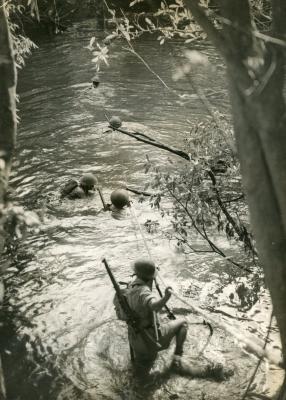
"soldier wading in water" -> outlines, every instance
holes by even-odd
[[[92,192],[91,191],[95,190],[95,188],[97,184],[97,180],[95,176],[91,173],[85,173],[81,178],[79,182],[79,184],[76,180],[72,179],[67,182],[61,189],[61,196],[62,198],[75,199],[79,199],[84,198],[90,196]]]
[[[136,278],[122,292],[122,296],[127,300],[127,309],[124,309],[118,300],[118,294],[114,299],[115,309],[119,319],[127,322],[128,326],[128,337],[130,346],[131,356],[135,370],[138,376],[146,377],[149,373],[160,350],[167,349],[170,345],[173,338],[176,342],[171,368],[174,372],[192,377],[203,378],[209,378],[221,381],[233,375],[233,371],[229,369],[224,369],[223,365],[219,363],[211,363],[205,366],[198,360],[190,365],[183,361],[184,346],[186,339],[188,328],[188,323],[183,319],[176,319],[168,323],[160,324],[157,313],[163,309],[172,295],[172,291],[171,287],[167,287],[162,298],[158,298],[152,291],[152,287],[156,273],[156,268],[153,262],[149,260],[141,259],[134,262],[134,271]],[[125,310],[132,314],[136,321],[136,326],[128,323],[128,316],[125,312]]]
[[[135,332],[131,327],[128,327],[128,334],[131,350],[133,354],[135,367],[138,372],[148,373],[152,366],[160,350],[167,349],[170,345],[172,339],[176,338],[176,345],[172,365],[176,369],[180,369],[183,352],[184,342],[185,342],[188,328],[187,322],[182,319],[177,319],[168,323],[160,325],[157,314],[166,305],[172,294],[172,289],[167,287],[163,298],[157,298],[152,291],[152,286],[156,271],[156,268],[153,262],[148,260],[137,260],[134,265],[134,272],[137,278],[130,283],[126,295],[130,307],[139,319],[140,328],[145,330],[153,338],[154,342],[145,339],[139,332]]]

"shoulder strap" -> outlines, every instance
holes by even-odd
[[[130,287],[132,288],[138,286],[147,286],[144,282],[140,281],[139,282],[137,278],[136,280],[130,283],[129,286]]]

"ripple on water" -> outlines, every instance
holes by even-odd
[[[242,355],[236,343],[228,336],[217,330],[204,354],[207,358],[221,361],[235,368],[235,378],[220,384],[209,381],[192,380],[176,376],[158,378],[149,388],[137,388],[131,377],[128,347],[125,326],[116,321],[112,304],[113,291],[101,261],[106,256],[116,276],[122,280],[130,279],[132,262],[139,256],[148,255],[135,220],[129,211],[119,214],[104,213],[98,194],[87,200],[59,200],[58,193],[59,187],[70,178],[78,179],[84,171],[96,173],[107,201],[114,189],[127,183],[142,189],[150,177],[143,174],[147,155],[162,168],[185,168],[185,164],[159,149],[151,148],[118,133],[107,133],[106,115],[119,115],[129,129],[138,130],[168,144],[183,145],[183,133],[208,115],[194,92],[185,82],[179,82],[177,89],[181,97],[166,89],[129,53],[123,53],[115,43],[112,53],[111,65],[100,73],[101,83],[98,90],[91,89],[89,84],[95,71],[87,46],[92,30],[92,23],[77,24],[68,34],[53,40],[44,40],[20,75],[20,110],[21,120],[15,166],[11,180],[17,201],[26,207],[41,210],[44,216],[40,234],[30,236],[19,245],[14,257],[7,284],[11,313],[21,321],[15,336],[18,341],[28,337],[28,343],[36,346],[38,354],[44,354],[39,367],[42,372],[55,366],[58,376],[64,377],[95,399],[201,399],[238,399],[247,376],[254,363],[253,359]],[[148,206],[148,202],[138,203],[135,196],[131,196],[139,220],[142,225],[148,219],[157,220],[161,225],[157,233],[151,234],[145,232],[153,259],[159,266],[165,280],[187,295],[208,302],[203,289],[205,285],[219,285],[231,275],[225,263],[219,263],[209,255],[184,255],[163,236],[163,231],[169,228],[169,222]],[[138,51],[173,89],[171,75],[181,60],[181,43],[173,44],[174,57],[170,57],[170,49],[152,41],[143,40],[138,43]],[[227,109],[224,75],[213,49],[204,47],[212,62],[219,67],[215,75],[212,68],[207,75],[193,76],[203,85],[211,101],[215,100],[223,109]],[[204,327],[192,325],[187,344],[187,358],[195,357],[208,337]],[[33,380],[21,366],[25,360],[35,358],[35,353],[24,351],[19,354],[12,368],[19,371],[17,379],[33,384]],[[170,362],[170,351],[160,355],[156,368],[160,373]],[[35,400],[46,394],[40,383]],[[198,316],[186,314],[191,321],[198,321]],[[54,384],[54,399],[61,388]],[[180,308],[181,304],[172,301],[172,306]],[[22,394],[18,393],[18,400],[25,400]],[[7,388],[18,383],[12,380]],[[200,242],[194,237],[199,247]]]

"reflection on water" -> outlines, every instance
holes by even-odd
[[[146,154],[162,168],[174,168],[184,164],[173,156],[138,142],[118,133],[106,133],[106,115],[118,115],[132,128],[145,132],[166,143],[182,147],[183,135],[197,121],[207,116],[206,111],[186,81],[174,85],[170,77],[182,60],[180,43],[164,46],[149,40],[141,40],[136,49],[172,88],[185,97],[180,97],[163,87],[135,57],[119,50],[121,46],[114,44],[111,53],[111,66],[100,73],[101,84],[97,90],[90,89],[95,68],[91,61],[91,54],[83,47],[88,44],[93,24],[89,22],[74,27],[68,34],[43,41],[20,73],[19,91],[21,100],[19,137],[11,182],[17,200],[27,208],[40,211],[44,219],[39,233],[31,236],[18,246],[8,270],[6,324],[2,346],[6,351],[3,359],[10,369],[7,384],[11,399],[137,399],[141,398],[168,399],[197,399],[201,398],[222,399],[237,398],[241,390],[240,385],[253,361],[247,357],[237,360],[240,353],[232,339],[217,331],[204,354],[207,358],[228,363],[235,368],[236,379],[220,384],[210,381],[202,382],[174,376],[169,379],[138,390],[131,374],[125,326],[116,320],[112,304],[113,290],[101,261],[105,256],[119,280],[128,280],[132,272],[130,266],[138,256],[148,255],[134,216],[128,209],[120,213],[103,212],[99,196],[75,201],[59,199],[58,192],[61,185],[70,179],[79,179],[83,172],[92,172],[97,176],[106,199],[114,189],[127,184],[142,189],[149,178],[144,173]],[[142,226],[147,220],[160,222],[160,227],[155,234],[145,232],[153,259],[160,267],[165,280],[180,291],[186,289],[198,300],[203,287],[221,279],[228,279],[228,271],[222,262],[214,261],[210,255],[191,255],[186,257],[161,235],[168,225],[146,202],[141,203],[132,195],[133,208]],[[226,91],[219,61],[211,48],[202,49],[208,54],[212,64],[216,66],[216,74],[211,67],[207,78],[204,71],[195,75],[198,84],[203,85],[210,100],[225,109]],[[193,325],[189,333],[187,358],[196,357],[209,335],[201,326]],[[171,350],[161,355],[154,369],[161,372],[170,362]],[[198,317],[190,315],[190,320],[198,321]],[[177,162],[170,166],[169,159]],[[173,306],[182,306],[172,301]]]

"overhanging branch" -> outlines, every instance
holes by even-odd
[[[190,156],[185,152],[166,145],[159,142],[158,142],[152,138],[147,136],[147,135],[135,132],[133,133],[127,131],[120,128],[116,128],[112,126],[110,126],[112,129],[124,134],[137,140],[146,144],[148,144],[161,149],[166,150],[181,157],[182,158],[187,159],[185,160],[190,161]]]
[[[238,226],[234,218],[230,214],[227,209],[225,202],[223,202],[216,186],[216,180],[214,175],[211,170],[207,170],[207,174],[208,174],[212,181],[217,202],[220,208],[225,216],[227,220],[231,225],[238,236],[239,240],[243,242],[248,249],[250,249],[256,256],[256,252],[253,247],[248,235],[246,228],[242,229]],[[167,151],[179,156],[185,160],[190,161],[190,157],[189,154],[181,150],[176,149],[156,141],[155,139],[148,136],[148,135],[137,132],[129,132],[121,128],[115,127],[111,125],[109,126],[114,130],[124,134],[139,141]],[[197,229],[195,225],[193,226]]]

